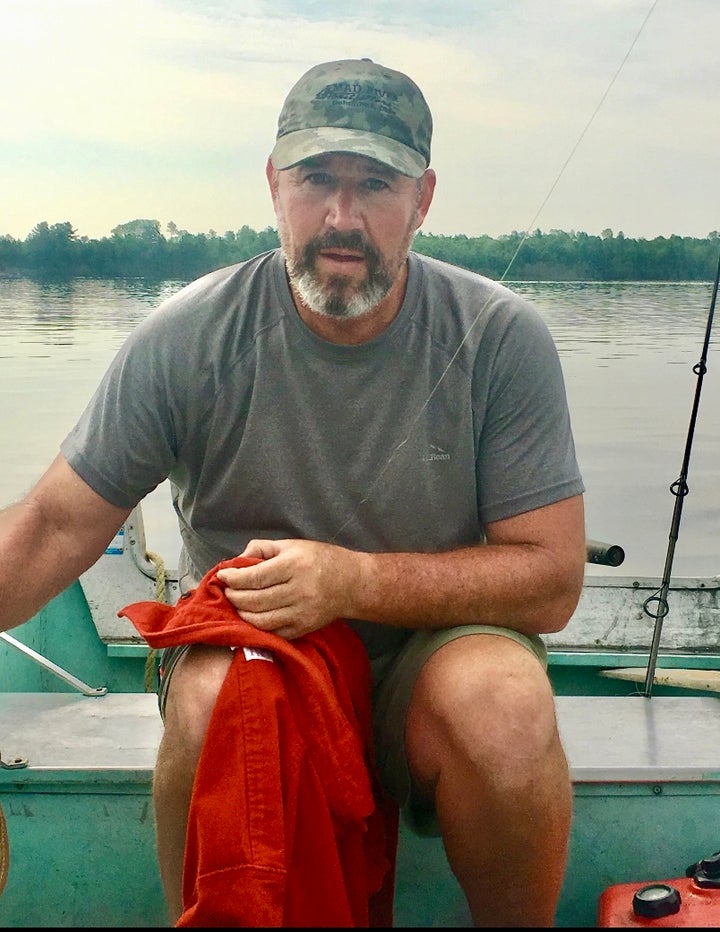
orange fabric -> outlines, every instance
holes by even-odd
[[[151,601],[129,604],[117,614],[128,617],[152,648],[196,642],[237,647],[212,716],[198,766],[190,808],[183,878],[183,911],[177,926],[232,927],[330,926],[392,927],[398,811],[381,790],[375,776],[371,747],[370,666],[362,642],[342,619],[291,642],[245,623],[226,598],[216,570],[229,566],[245,566],[259,561],[239,557],[217,564],[194,590],[173,606]]]

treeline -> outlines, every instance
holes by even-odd
[[[553,230],[544,233],[538,229],[529,235],[514,232],[496,237],[417,233],[412,247],[417,251],[481,273],[495,279],[551,281],[706,281],[714,279],[720,248],[720,233],[713,231],[704,239],[678,236],[633,239],[607,229],[598,236],[582,232]],[[249,258],[279,245],[277,231],[270,227],[257,232],[246,225],[235,231],[192,234],[169,222],[163,233],[159,221],[140,219],[116,226],[109,237],[94,239],[78,236],[71,223],[38,223],[25,240],[0,236],[0,273],[60,277],[82,276],[100,278],[133,277],[169,278],[191,280],[205,272]]]

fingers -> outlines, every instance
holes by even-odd
[[[218,571],[217,577],[225,586],[224,594],[243,619],[261,630],[271,632],[289,640],[322,626],[326,622],[313,611],[306,592],[307,574],[294,569],[292,560],[269,559],[288,547],[279,547],[275,541],[252,541],[242,556],[261,556],[263,562],[244,567],[228,567]]]
[[[248,557],[253,557],[265,560],[278,555],[286,542],[275,540],[258,539],[260,540],[253,539],[247,545],[241,556]]]
[[[244,617],[252,613],[257,614],[287,611],[291,609],[293,604],[292,594],[287,587],[283,588],[274,586],[269,588],[253,589],[232,587],[228,585],[225,590],[225,596],[231,603]]]
[[[226,586],[236,590],[262,590],[286,582],[289,576],[287,569],[283,570],[282,564],[275,561],[268,561],[244,567],[227,567],[218,571],[217,576]]]
[[[271,631],[289,639],[323,627],[340,614],[340,601],[338,597],[339,575],[334,571],[335,559],[339,550],[326,544],[291,539],[287,540],[252,540],[241,556],[259,558],[260,562],[243,567],[227,567],[217,572],[218,579],[226,586],[225,593],[228,600],[246,621],[265,631]]]
[[[309,624],[307,618],[300,619],[293,613],[289,618],[284,610],[264,612],[237,611],[241,618],[259,630],[275,634],[287,640],[292,640],[315,629],[318,625],[313,626]]]
[[[292,640],[305,634],[323,627],[332,620],[324,612],[315,612],[308,609],[302,610],[293,605],[254,611],[236,603],[243,602],[242,594],[228,589],[226,595],[229,601],[235,606],[238,613],[242,619],[260,630],[276,634],[288,640]]]

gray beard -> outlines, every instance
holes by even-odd
[[[284,233],[281,226],[280,233],[289,279],[305,305],[317,314],[335,319],[352,319],[360,317],[373,310],[389,292],[394,282],[391,272],[378,251],[358,232],[333,232],[313,240],[306,244],[299,256],[292,256],[286,245]],[[324,282],[319,279],[316,268],[317,256],[322,249],[335,247],[362,251],[367,265],[367,279],[350,295],[345,294],[351,285],[351,280],[341,275],[335,276]]]
[[[295,276],[289,272],[291,282],[305,305],[317,314],[336,319],[353,319],[361,317],[375,308],[387,294],[391,286],[384,277],[382,281],[366,281],[357,292],[347,297],[343,295],[345,279],[336,277],[325,283],[319,282],[313,270],[306,270]]]

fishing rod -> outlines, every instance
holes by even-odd
[[[647,615],[655,619],[655,623],[644,687],[644,696],[649,699],[654,678],[663,620],[670,610],[667,599],[675,547],[678,537],[683,504],[689,490],[687,479],[691,451],[703,379],[707,369],[707,356],[720,278],[720,258],[715,277],[701,358],[692,371],[698,376],[680,476],[670,487],[671,493],[675,496],[675,500],[663,575],[660,588],[643,603],[643,609]]]

